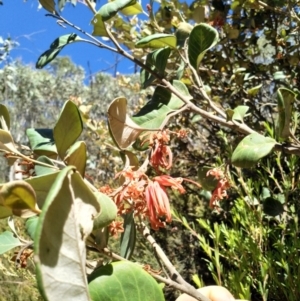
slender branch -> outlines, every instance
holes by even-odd
[[[104,23],[104,26],[107,34],[110,40],[113,42],[119,53],[123,53],[124,51],[120,45],[117,41],[108,27],[107,24]],[[89,8],[90,8],[94,15],[97,13],[97,12],[93,6],[92,5],[90,1],[91,0],[85,0],[86,3]]]
[[[187,52],[187,48],[185,48],[185,52],[186,58],[181,55],[181,56],[184,61],[189,67],[193,74],[198,86],[198,88],[202,96],[208,103],[211,108],[220,115],[225,118],[226,116],[225,112],[216,106],[207,94],[205,90],[204,91],[204,86],[201,78],[197,73],[196,69],[191,65],[188,59],[186,59],[188,56]]]
[[[22,158],[23,159],[30,162],[34,163],[38,165],[50,168],[59,170],[60,169],[56,166],[52,165],[39,161],[38,161],[27,156],[22,154],[23,153],[15,153],[9,152],[3,149],[0,149],[0,152],[6,153],[8,157],[12,157],[18,159]]]
[[[185,104],[187,105],[185,105],[181,108],[177,110],[176,111],[169,114],[167,116],[161,125],[160,128],[162,130],[168,122],[171,117],[178,115],[178,114],[188,110],[189,109],[189,105]]]
[[[168,280],[170,281],[174,281],[185,288],[185,290],[179,289],[191,296],[192,296],[198,300],[204,301],[208,301],[210,300],[197,291],[194,287],[184,280],[170,261],[169,259],[150,233],[149,229],[146,227],[144,223],[141,223],[139,228],[138,226],[139,230],[152,246],[158,256],[164,264],[168,270],[171,275],[171,279]]]
[[[70,22],[66,19],[60,15],[50,14],[46,14],[46,16],[50,16],[61,21],[66,24],[80,32],[90,38],[90,39],[95,42],[93,44],[90,40],[89,44],[90,43],[100,48],[103,48],[111,51],[117,53],[119,53],[118,50],[101,42],[96,38],[92,35],[88,33],[81,28]]]
[[[112,51],[112,52],[120,54],[148,72],[152,75],[168,90],[183,101],[187,106],[190,110],[211,121],[244,134],[249,134],[257,132],[249,127],[243,123],[228,121],[223,117],[216,116],[215,114],[206,111],[196,106],[191,100],[189,96],[184,95],[179,91],[163,76],[159,74],[153,70],[148,66],[127,52],[125,51],[121,52],[117,49],[102,43],[92,35],[86,32],[77,26],[68,21],[62,17],[51,14],[47,14],[62,21],[69,26],[74,28],[90,38],[90,39],[96,43],[89,42],[94,45]],[[275,146],[275,150],[282,151],[286,153],[291,154],[300,155],[300,145],[284,145],[278,144]]]
[[[171,275],[171,279],[177,282],[178,283],[183,284],[186,282],[185,281],[182,277],[177,271],[164,252],[158,244],[150,233],[149,229],[142,223],[141,222],[141,226],[138,229],[141,233],[148,241],[152,246],[158,256],[162,261],[168,270]]]
[[[97,12],[94,7],[91,3],[90,0],[84,0],[87,5],[94,14],[98,13]]]

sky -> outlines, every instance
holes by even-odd
[[[48,49],[51,43],[59,36],[71,33],[79,33],[71,28],[64,28],[58,25],[54,18],[44,16],[48,12],[43,9],[38,9],[38,0],[28,0],[25,2],[21,0],[3,0],[3,5],[0,5],[0,37],[5,38],[10,37],[18,42],[19,46],[10,52],[13,59],[18,58],[23,62],[34,66],[39,56]],[[109,52],[109,51],[100,49],[94,46],[83,43],[74,43],[66,47],[60,52],[59,56],[69,56],[75,64],[80,65],[87,70],[87,73],[106,72],[113,73],[114,70],[110,68],[115,63],[116,59],[121,59],[118,65],[118,71],[123,74],[129,74],[134,72],[134,66],[129,61]],[[92,34],[92,27],[90,23],[93,16],[92,12],[84,5],[79,2],[75,8],[68,2],[62,13],[63,17]]]

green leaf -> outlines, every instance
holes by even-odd
[[[39,1],[43,8],[50,12],[51,13],[55,13],[55,4],[54,0],[39,0]]]
[[[189,37],[188,44],[188,54],[189,60],[192,66],[197,70],[198,70],[200,63],[204,56],[207,51],[217,44],[219,37],[217,30],[211,26],[205,23],[200,24],[195,26],[192,30]]]
[[[249,107],[247,106],[239,106],[234,109],[235,110],[229,110],[231,109],[226,110],[227,120],[228,121],[237,120],[243,122],[244,117],[249,109]]]
[[[124,231],[121,236],[120,245],[120,254],[123,258],[130,259],[133,253],[135,248],[136,238],[136,228],[134,218],[134,213],[132,212],[125,215],[124,216],[124,221],[123,228],[124,226]]]
[[[91,23],[93,26],[93,31],[92,35],[95,36],[108,36],[105,27],[105,25],[100,14],[96,14],[93,18],[91,22]]]
[[[136,4],[136,0],[116,0],[103,5],[97,13],[97,14],[101,15],[103,21],[107,21],[108,20],[117,14],[117,12],[122,10],[127,7],[132,6]]]
[[[137,114],[132,117],[132,120],[141,126],[145,128],[155,130],[159,129],[163,122],[165,122],[169,119],[168,115],[176,110],[180,109],[185,103],[176,96],[172,94],[166,89],[162,87],[158,86],[155,91],[151,99]],[[192,98],[189,93],[185,85],[180,81],[174,79],[173,86],[180,92],[185,96],[189,96]],[[133,145],[135,149],[144,150],[148,148],[148,144],[144,142],[148,139],[148,135],[143,136],[142,141],[139,137],[134,145]]]
[[[210,175],[207,176],[207,172],[213,168],[209,167],[200,167],[198,170],[198,179],[201,185],[204,190],[211,191],[215,189],[218,183],[218,178],[217,180],[214,176]]]
[[[54,173],[51,173],[46,175],[33,177],[25,180],[34,190],[36,194],[37,203],[39,207],[39,208],[43,208],[45,201],[50,189],[54,182],[58,174],[58,172]]]
[[[4,130],[9,131],[10,127],[10,118],[9,113],[7,107],[2,104],[0,104],[0,128]]]
[[[107,301],[109,296],[109,301],[161,301],[165,300],[161,288],[153,278],[145,271],[141,267],[134,263],[124,261],[120,262],[116,262],[101,267],[96,270],[88,277],[89,281],[89,290],[92,301]]]
[[[38,59],[37,63],[36,64],[36,68],[40,69],[42,68],[54,59],[65,46],[71,43],[81,41],[81,38],[76,35],[78,34],[73,33],[71,34],[64,35],[54,40],[54,42],[50,45],[50,49],[49,49],[42,54]]]
[[[39,219],[39,216],[35,216],[33,217],[32,217],[28,219],[27,220],[25,224],[25,227],[27,232],[31,238],[33,240],[34,240],[35,234]]]
[[[180,65],[179,66],[176,72],[176,76],[177,80],[180,80],[183,76],[185,68],[185,62],[181,59]]]
[[[150,101],[135,115],[132,118],[137,124],[146,128],[155,129],[159,128],[166,118],[168,114],[172,112],[181,108],[185,103],[176,96],[172,94],[166,89],[162,87],[158,86],[155,91]],[[192,98],[189,94],[188,90],[184,84],[178,80],[174,80],[173,85],[176,89],[184,95]]]
[[[148,128],[159,129],[160,125],[164,122],[167,117],[167,115],[174,111],[167,106],[171,98],[171,93],[163,87],[158,86],[155,91],[153,95],[151,100],[136,114],[132,118],[136,123],[140,125]]]
[[[13,215],[12,209],[9,208],[4,206],[0,205],[0,219],[3,219]]]
[[[53,135],[58,153],[61,159],[64,159],[66,152],[69,148],[78,138],[82,134],[83,126],[80,112],[75,104],[71,101],[67,101],[64,105],[61,112],[58,120],[55,126],[53,131]]]
[[[175,36],[171,34],[157,33],[152,35],[151,35],[141,39],[135,45],[136,48],[163,48],[165,47],[176,48],[177,41]]]
[[[265,187],[264,188],[263,186],[262,191],[260,196],[263,200],[271,196],[271,193],[269,188]]]
[[[141,133],[147,129],[141,127],[134,122],[127,114],[127,102],[126,98],[122,97],[117,97],[119,98],[114,99],[110,105],[108,109],[108,123],[110,132],[116,145],[121,149],[125,149],[134,143],[137,138]]]
[[[18,154],[19,154],[19,152],[15,146],[13,139],[10,133],[11,132],[5,131],[7,130],[0,129],[0,150],[2,150],[13,153]]]
[[[136,4],[127,7],[121,10],[121,13],[125,15],[126,16],[135,15],[139,14],[143,12],[143,9],[140,3],[138,2],[134,3]]]
[[[43,297],[47,300],[72,300],[89,301],[89,297],[86,278],[85,257],[85,239],[89,235],[93,228],[93,218],[99,214],[100,208],[98,203],[94,195],[84,182],[78,172],[75,172],[74,167],[70,166],[62,170],[57,177],[50,190],[39,219],[34,241],[34,248],[37,264],[37,278],[38,286]]]
[[[277,137],[279,141],[286,141],[289,137],[291,132],[290,131],[290,125],[292,116],[293,104],[295,102],[296,94],[290,90],[285,88],[279,88],[277,91],[277,98],[278,116],[276,130]]]
[[[273,216],[281,215],[284,211],[284,208],[280,201],[275,199],[271,197],[267,197],[263,202],[263,210],[266,215]]]
[[[150,68],[151,70],[156,71],[159,75],[163,76],[171,50],[168,46],[165,48],[159,49],[152,52],[147,55],[146,62],[146,66]],[[142,88],[144,89],[149,86],[150,86],[152,82],[156,79],[153,75],[144,69],[141,69],[141,75],[140,73]]]
[[[117,215],[117,209],[116,205],[111,198],[104,194],[100,192],[95,192],[95,196],[99,204],[101,209],[101,213],[94,219],[94,230],[99,229],[105,227],[111,223],[113,221],[114,221]]]
[[[54,166],[53,162],[53,161],[46,156],[41,156],[39,157],[38,157],[37,161],[43,163],[50,165],[50,166],[48,167],[43,165],[35,164],[34,171],[35,169],[35,175],[38,176],[46,175],[50,173],[57,172],[58,169]],[[53,166],[52,168],[50,167],[51,166]]]
[[[22,245],[22,244],[19,239],[15,237],[13,233],[9,231],[5,231],[4,233],[0,234],[0,254],[3,254],[10,250],[14,248]]]
[[[252,96],[256,96],[261,88],[262,86],[262,84],[260,84],[247,90],[248,95]]]
[[[40,156],[44,155],[54,159],[58,158],[57,157],[57,150],[55,144],[55,142],[53,136],[53,130],[49,129],[27,129],[26,132],[27,137],[28,137],[31,148],[34,152],[36,155]]]
[[[68,151],[64,161],[68,164],[66,165],[71,165],[75,166],[77,170],[78,170],[82,177],[84,177],[86,165],[87,155],[87,150],[85,142],[81,141],[77,141],[76,143],[72,145]]]
[[[28,217],[41,213],[37,205],[35,192],[31,186],[25,181],[20,180],[16,181],[9,182],[5,184],[1,187],[0,194],[0,205],[8,208],[12,210],[13,214],[19,216],[24,217]]]
[[[273,149],[276,144],[275,140],[269,137],[265,137],[257,133],[252,133],[244,138],[238,145],[232,155],[232,162],[235,166],[243,168],[249,168],[254,167],[259,160],[269,154]]]

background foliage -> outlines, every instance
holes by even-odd
[[[204,188],[201,192],[189,184],[185,195],[172,195],[172,205],[174,209],[174,222],[166,229],[154,234],[171,260],[186,279],[197,283],[226,285],[237,297],[255,300],[299,300],[299,281],[300,266],[296,255],[299,248],[299,154],[290,154],[276,150],[250,169],[235,167],[230,160],[235,148],[244,136],[236,131],[206,119],[195,113],[185,112],[181,115],[172,118],[169,125],[170,130],[185,128],[189,130],[189,136],[182,140],[173,139],[171,144],[175,160],[171,175],[198,179]],[[199,69],[206,92],[218,107],[223,108],[229,116],[237,106],[248,106],[248,112],[236,119],[262,134],[280,140],[276,124],[280,110],[278,103],[278,88],[289,88],[298,98],[299,70],[299,32],[298,5],[296,1],[196,1],[190,5],[172,0],[172,3],[162,2],[150,21],[134,17],[126,19],[116,15],[109,21],[119,42],[127,46],[136,58],[141,58],[146,54],[139,48],[134,48],[135,42],[160,30],[164,34],[178,34],[179,25],[182,19],[191,23],[206,22],[215,27],[220,35],[219,44],[205,54]],[[108,104],[116,97],[124,96],[129,100],[131,112],[137,112],[153,93],[153,89],[141,90],[137,75],[113,78],[105,74],[97,74],[84,85],[85,74],[81,68],[73,65],[67,57],[57,58],[50,63],[48,69],[37,71],[18,62],[7,63],[0,71],[0,102],[8,106],[12,119],[12,132],[17,142],[25,144],[24,129],[28,127],[53,127],[64,101],[71,99],[86,113],[84,139],[88,145],[88,175],[97,187],[111,181],[116,170],[120,169],[122,165],[113,142],[107,139],[107,131],[104,121]],[[219,211],[212,212],[207,206],[213,189],[203,183],[203,168],[222,167],[230,178],[231,188]],[[292,135],[283,143],[299,148],[298,137],[299,102],[297,97],[291,106],[290,127]],[[191,80],[191,74],[183,70],[181,79],[187,86],[197,105],[209,111],[209,105]],[[170,58],[166,67],[166,74],[171,78],[182,65],[174,53]],[[156,266],[142,242],[133,257]],[[22,271],[20,281],[22,285],[32,281],[32,274]],[[167,300],[174,300],[174,290],[165,289]],[[8,167],[2,163],[2,183],[6,180]],[[7,263],[3,260],[7,275],[11,268]],[[5,293],[11,293],[9,288]]]

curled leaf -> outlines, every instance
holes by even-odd
[[[27,217],[35,215],[41,213],[37,205],[35,192],[29,184],[24,181],[13,181],[8,183],[7,183],[2,186],[0,192],[0,201],[1,205],[8,208],[12,210],[13,214],[23,217]]]
[[[125,149],[134,143],[140,134],[147,129],[139,126],[127,115],[127,101],[125,97],[120,97],[113,100],[109,107],[108,112],[108,119],[109,129],[117,146],[121,149]]]
[[[36,64],[36,68],[39,69],[43,68],[45,66],[55,58],[63,48],[65,46],[76,41],[80,41],[81,39],[74,33],[70,34],[64,35],[54,40],[54,42],[50,45],[50,49],[49,49],[42,54],[38,59],[37,63]]]

